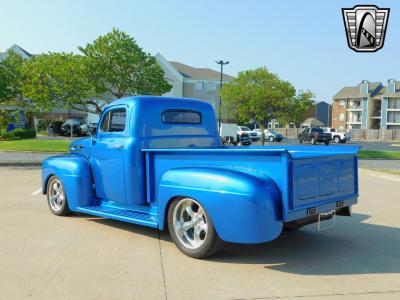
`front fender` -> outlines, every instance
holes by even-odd
[[[64,186],[64,189],[68,200],[69,208],[74,212],[78,206],[87,206],[94,205],[94,196],[92,188],[93,184],[90,167],[88,160],[83,156],[72,154],[66,154],[64,155],[59,155],[50,157],[43,161],[42,166],[42,193],[46,195],[47,183],[52,174],[60,178]]]
[[[243,243],[258,243],[270,241],[280,235],[283,225],[281,215],[281,197],[278,187],[272,179],[266,176],[261,178],[239,171],[217,167],[191,167],[173,169],[165,172],[160,180],[157,193],[159,209],[159,227],[163,230],[169,202],[176,197],[190,197],[201,203],[211,218],[218,234],[221,239],[228,242]]]

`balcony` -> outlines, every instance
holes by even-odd
[[[350,110],[362,110],[361,103],[360,101],[350,101],[349,100],[347,109]]]

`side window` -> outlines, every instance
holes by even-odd
[[[111,111],[107,112],[102,121],[100,128],[102,132],[108,132],[110,116],[110,112]]]
[[[102,132],[121,132],[125,130],[126,122],[126,110],[123,108],[119,108],[121,109],[116,109],[108,111],[103,119],[100,127]]]

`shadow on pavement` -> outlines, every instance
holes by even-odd
[[[350,218],[338,216],[335,228],[321,232],[317,232],[313,224],[293,232],[285,232],[277,239],[272,242],[254,245],[226,244],[220,254],[208,259],[216,263],[247,264],[261,264],[266,269],[303,275],[334,275],[400,273],[400,228],[364,223],[370,216],[356,213]],[[158,230],[137,225],[107,219],[87,217],[90,221],[128,231],[133,233],[146,235],[152,238],[160,238],[165,241],[170,241],[169,236],[165,231],[160,234]]]
[[[400,273],[400,258],[399,254],[400,244],[400,228],[363,223],[370,216],[361,214],[353,214],[352,218],[338,217],[336,227],[327,231],[321,232],[316,231],[313,224],[294,232],[285,232],[277,240],[267,243],[255,245],[245,245],[231,244],[227,245],[221,255],[210,260],[222,263],[259,264],[265,264],[265,269],[274,270],[303,275],[331,275]]]

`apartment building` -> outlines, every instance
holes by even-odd
[[[172,85],[172,90],[164,95],[168,96],[181,97],[194,98],[206,101],[212,105],[217,112],[219,107],[220,72],[207,68],[199,68],[190,66],[179,62],[169,61],[160,54],[156,54],[157,61],[163,70],[165,74],[164,78]],[[222,80],[223,84],[232,81],[235,77],[225,74],[223,74]]]
[[[380,82],[370,82],[364,79],[358,86],[346,87],[342,88],[337,94],[333,96],[332,113],[332,126],[339,129],[400,129],[400,82],[390,78],[385,85]]]

